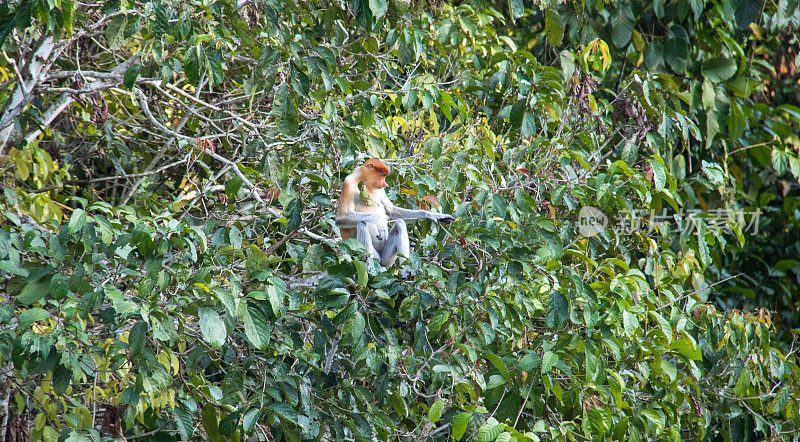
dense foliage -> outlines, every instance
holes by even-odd
[[[800,320],[800,188],[800,11],[797,0],[522,1],[342,0],[174,0],[136,1],[12,0],[0,5],[0,165],[3,195],[0,201],[0,440],[221,439],[538,440],[542,439],[697,440],[790,439],[800,433],[800,370],[795,346]],[[333,219],[338,187],[346,174],[367,157],[384,158],[391,168],[389,197],[402,207],[439,209],[458,218],[452,225],[415,223],[412,255],[388,272],[365,260],[357,240],[338,241]]]

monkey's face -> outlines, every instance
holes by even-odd
[[[387,184],[385,180],[386,177],[381,175],[377,175],[376,180],[375,187],[380,189],[384,188],[388,185]]]
[[[364,181],[371,188],[383,189],[387,186],[385,179],[389,172],[387,166],[379,160],[371,159],[366,162],[363,166],[362,176],[366,178]]]
[[[385,180],[385,176],[379,174],[372,171],[367,171],[370,172],[367,177],[364,181],[368,188],[373,189],[384,189],[387,185]]]

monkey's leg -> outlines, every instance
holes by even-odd
[[[410,254],[410,248],[406,222],[402,219],[398,219],[388,234],[387,240],[381,253],[381,257],[380,262],[382,266],[387,268],[392,266],[398,253],[408,257]]]
[[[357,233],[357,238],[364,246],[366,250],[367,259],[374,258],[380,258],[380,256],[373,245],[372,236],[366,222],[359,222],[356,227]]]

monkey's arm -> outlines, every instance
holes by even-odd
[[[456,219],[448,214],[434,212],[426,210],[416,210],[400,208],[391,203],[387,198],[385,205],[387,213],[390,219],[418,220],[425,219],[442,222],[443,223],[451,223]]]
[[[379,224],[380,220],[380,216],[372,213],[350,211],[352,212],[338,213],[335,220],[337,227],[344,228],[354,228],[360,223]]]

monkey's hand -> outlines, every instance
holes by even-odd
[[[455,221],[455,219],[452,215],[446,214],[437,214],[436,220],[441,223],[445,224],[449,224]]]

